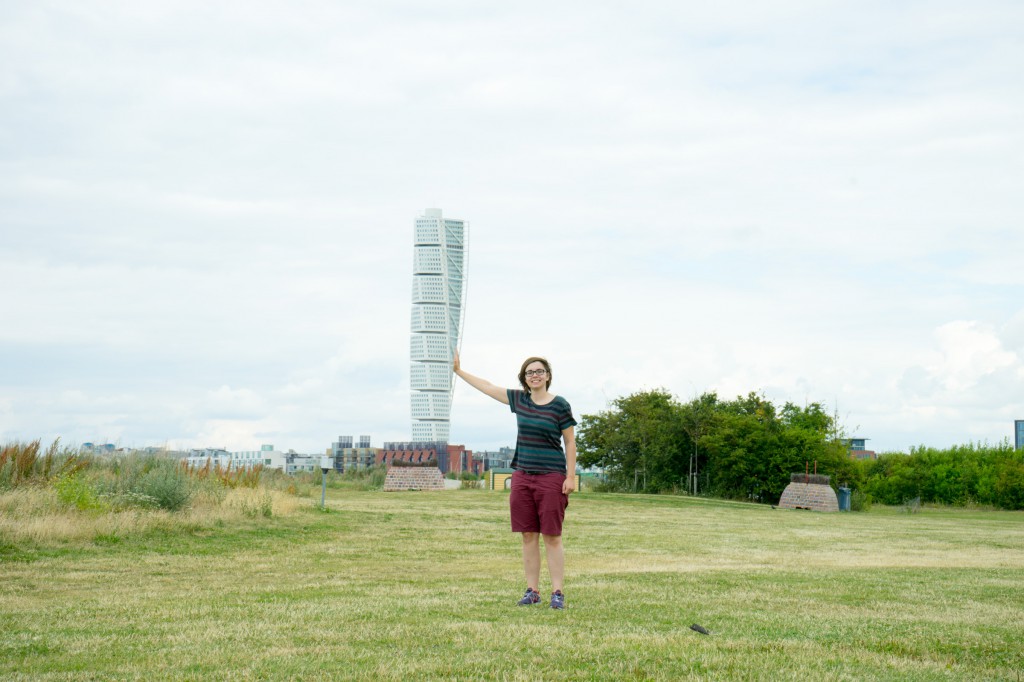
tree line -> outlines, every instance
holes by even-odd
[[[962,446],[943,451],[923,448],[881,455],[877,460],[852,460],[839,421],[819,402],[801,406],[788,402],[779,407],[755,392],[726,401],[711,391],[684,403],[663,389],[638,392],[614,400],[606,411],[582,415],[577,441],[579,465],[600,468],[606,472],[608,489],[648,493],[675,492],[776,503],[793,474],[811,469],[831,477],[832,486],[848,485],[865,498],[885,504],[901,504],[910,499],[949,504],[984,504],[1010,509],[1024,509],[1024,451],[1014,451],[1007,443],[997,446]]]
[[[919,498],[923,501],[960,506],[976,504],[1016,510],[1024,509],[1024,449],[1014,449],[1007,440],[998,445],[976,444],[957,445],[946,449],[923,447],[911,448],[909,453],[889,453],[880,455],[877,461],[864,462],[863,487],[875,501],[885,504],[900,504],[909,499]]]

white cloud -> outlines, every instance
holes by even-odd
[[[225,385],[215,390],[207,392],[205,404],[203,405],[202,412],[216,419],[233,418],[252,418],[261,416],[267,412],[268,406],[262,396],[250,389],[235,389]]]
[[[412,220],[427,205],[472,221],[466,361],[482,375],[511,384],[523,356],[548,353],[577,412],[596,411],[619,394],[661,385],[681,395],[765,391],[772,399],[829,402],[882,448],[1003,436],[1022,407],[1011,385],[1020,374],[1021,200],[1018,183],[1024,96],[1015,67],[1024,57],[1017,33],[1024,10],[1010,2],[842,5],[792,1],[754,5],[650,3],[625,8],[589,3],[489,5],[453,1],[434,3],[251,3],[243,8],[205,3],[37,3],[0,9],[0,269],[7,285],[0,297],[0,438],[44,435],[253,448],[263,442],[317,453],[339,434],[372,433],[376,442],[408,433],[407,347]],[[453,428],[472,448],[508,444],[511,416],[459,388]]]
[[[1019,375],[1024,368],[1021,358],[1014,353],[1003,349],[1001,343],[994,330],[987,326],[982,327],[976,323],[957,321],[945,325],[937,330],[936,334],[943,356],[938,366],[933,366],[928,369],[934,374],[941,374],[945,379],[945,388],[952,391],[959,391],[977,385],[979,379],[998,372],[1006,372]]]

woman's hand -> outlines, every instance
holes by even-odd
[[[455,349],[453,359],[453,372],[458,373],[461,369],[459,353]]]
[[[575,491],[575,475],[571,476],[567,476],[562,486],[562,494],[568,495]]]

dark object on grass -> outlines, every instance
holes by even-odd
[[[706,635],[710,635],[709,631],[700,625],[695,623],[690,626],[690,630],[691,629],[697,632]]]

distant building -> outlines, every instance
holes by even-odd
[[[118,447],[114,444],[108,443],[98,445],[90,442],[84,442],[79,448],[80,454],[87,455],[118,457],[132,455],[139,455],[150,456],[163,455],[181,458],[184,454],[174,451],[170,451],[166,447],[154,446],[146,446],[141,448],[131,447]]]
[[[443,442],[431,441],[414,441],[410,442],[385,442],[382,449],[378,453],[374,464],[389,464],[397,460],[413,463],[418,463],[436,462],[442,472],[446,471],[447,457],[447,444]]]
[[[503,447],[496,451],[488,451],[478,452],[475,456],[483,460],[485,470],[500,469],[506,469],[511,467],[511,462],[514,456],[514,448],[510,447]]]
[[[284,464],[283,471],[288,474],[304,472],[313,472],[319,470],[320,455],[301,454],[297,453],[290,449],[284,456]]]
[[[1015,448],[1018,449],[1024,448],[1024,420],[1015,420]]]
[[[254,451],[238,451],[230,453],[230,459],[232,467],[236,469],[241,468],[251,469],[258,465],[262,465],[265,468],[272,469],[285,470],[285,460],[284,453],[275,450],[273,444],[262,444],[260,450]]]
[[[849,455],[852,459],[864,460],[867,459],[877,459],[877,454],[873,451],[866,448],[866,438],[853,438],[846,441],[848,449]]]
[[[389,464],[397,460],[412,463],[436,462],[442,473],[455,473],[470,472],[478,475],[484,473],[484,461],[476,456],[463,445],[453,445],[442,442],[434,441],[430,442],[386,442],[377,455],[376,464]]]
[[[115,444],[110,443],[100,444],[96,444],[89,442],[81,444],[80,450],[83,454],[100,455],[111,455],[118,451]]]
[[[483,460],[474,456],[473,452],[466,449],[464,445],[453,445],[449,444],[447,447],[447,469],[441,471],[456,473],[471,473],[477,475],[483,475],[485,468],[485,464]]]
[[[191,450],[188,454],[187,460],[190,467],[205,467],[208,461],[211,467],[232,470],[251,469],[259,465],[266,469],[274,469],[289,474],[319,470],[320,455],[307,455],[296,453],[292,450],[285,452],[277,451],[272,444],[263,444],[260,450],[229,452],[223,449],[208,448]]]
[[[188,453],[187,460],[189,467],[200,467],[205,466],[208,460],[210,463],[211,467],[217,467],[226,468],[230,465],[231,459],[231,453],[222,448],[193,448]]]
[[[357,444],[353,445],[353,436],[339,436],[338,440],[331,447],[327,454],[333,458],[335,471],[340,472],[371,468],[377,460],[380,449],[371,447],[371,436],[360,436]]]

